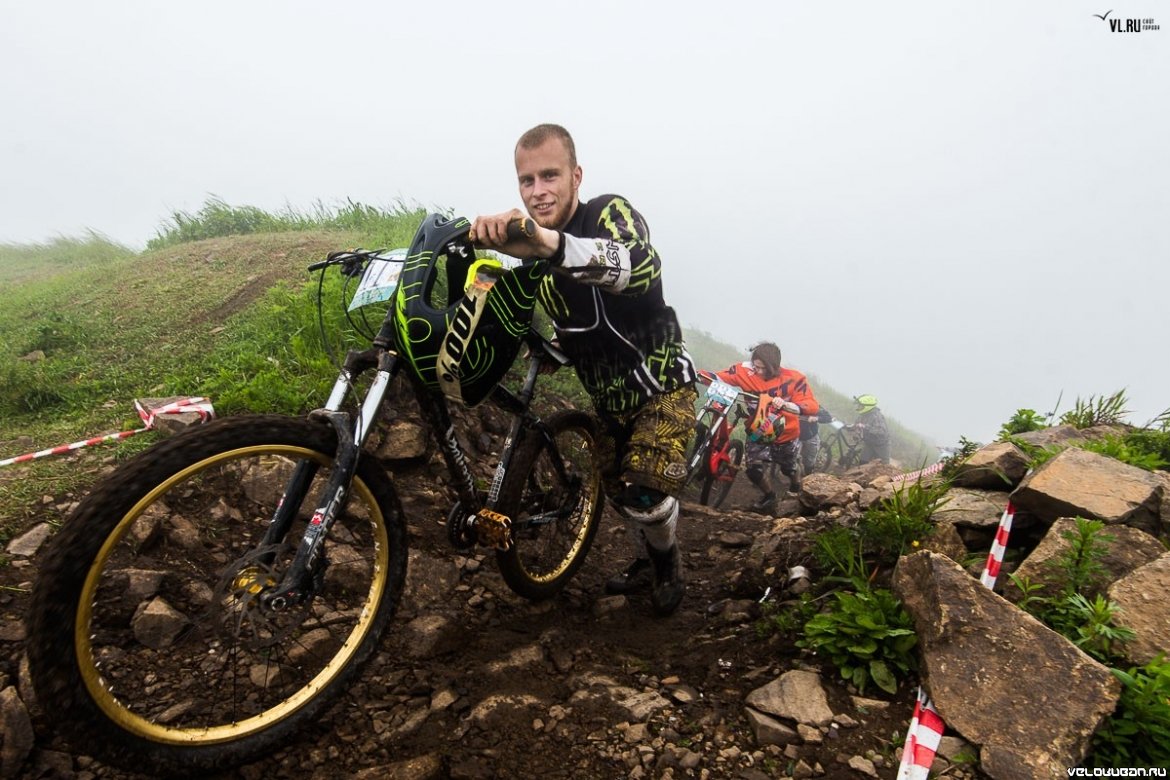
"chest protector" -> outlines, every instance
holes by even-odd
[[[786,420],[782,413],[772,406],[772,397],[766,394],[762,394],[758,397],[756,415],[746,423],[747,438],[751,443],[772,444],[779,438],[785,428]]]

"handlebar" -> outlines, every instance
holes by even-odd
[[[320,270],[333,265],[340,265],[342,274],[351,277],[360,277],[365,267],[370,261],[379,260],[389,262],[403,262],[402,258],[381,255],[386,249],[367,250],[359,248],[352,250],[335,251],[329,254],[325,260],[310,264],[307,269],[311,272]],[[506,233],[509,240],[530,239],[536,235],[536,223],[530,216],[508,222]],[[480,244],[475,243],[476,248],[483,248]]]

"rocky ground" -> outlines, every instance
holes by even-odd
[[[752,543],[784,522],[745,510],[757,494],[741,477],[724,510],[714,511],[687,501],[679,525],[689,589],[681,610],[669,619],[653,618],[647,594],[606,598],[602,586],[605,578],[628,562],[627,540],[618,518],[608,509],[586,564],[569,588],[553,601],[533,605],[513,595],[498,574],[492,554],[459,555],[448,546],[442,524],[448,503],[433,463],[405,468],[396,475],[410,523],[411,555],[406,598],[378,654],[362,677],[313,729],[271,755],[220,777],[561,778],[893,778],[913,703],[913,690],[905,684],[893,699],[871,689],[863,699],[837,681],[834,669],[794,647],[794,635],[768,628],[769,606],[784,599],[789,566],[812,563],[799,541],[761,561]],[[130,778],[138,776],[104,765],[54,736],[32,702],[23,655],[23,611],[36,566],[36,555],[13,559],[0,573],[0,690],[13,686],[30,705],[36,747],[12,776],[24,778]],[[749,694],[795,669],[811,673],[784,678],[802,688],[796,707],[812,709],[788,723],[798,734],[776,735],[768,724],[752,723],[744,703]],[[46,497],[46,510],[66,511],[73,496]],[[946,769],[949,777],[976,777],[961,761]],[[822,517],[788,521],[812,529],[835,520]],[[817,690],[824,690],[830,711],[825,716],[814,705]],[[100,451],[75,454],[80,463],[100,461]]]

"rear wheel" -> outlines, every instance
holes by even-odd
[[[303,604],[279,610],[262,603],[260,595],[280,581],[322,496],[337,446],[332,428],[303,419],[268,416],[227,418],[161,443],[114,472],[72,513],[46,554],[29,609],[31,674],[42,709],[86,752],[137,771],[149,770],[164,775],[201,773],[245,761],[279,744],[294,731],[316,721],[323,708],[341,694],[373,652],[402,594],[406,562],[406,536],[398,499],[380,471],[364,459],[352,483],[350,501],[329,532]],[[291,475],[300,463],[311,463],[308,489],[284,542],[265,546],[260,543]]]
[[[834,458],[834,449],[840,446],[840,437],[835,437],[827,441],[823,441],[814,462],[814,470],[818,472],[828,473],[832,466]]]
[[[541,600],[554,596],[567,584],[583,563],[596,532],[603,503],[600,465],[596,447],[598,435],[595,420],[588,413],[572,410],[554,414],[544,422],[548,437],[539,429],[530,430],[511,462],[501,488],[499,510],[511,518],[511,549],[497,552],[497,561],[504,580],[517,595],[533,600]]]
[[[710,505],[715,508],[721,507],[731,490],[743,459],[744,451],[744,443],[738,440],[731,440],[728,446],[728,454],[729,462],[720,462],[718,476],[706,480],[700,502],[706,505],[714,483],[714,495]]]

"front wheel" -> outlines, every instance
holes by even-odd
[[[496,552],[502,578],[516,594],[531,600],[547,599],[559,592],[570,580],[583,563],[596,532],[603,503],[601,471],[597,450],[598,433],[594,419],[585,412],[570,410],[557,413],[546,420],[543,427],[530,430],[514,457],[504,478],[498,504],[502,512],[511,517],[513,545],[507,550]]]
[[[341,694],[373,652],[401,597],[406,569],[406,535],[398,499],[383,474],[369,460],[361,460],[345,510],[339,514],[314,565],[303,604],[273,609],[260,596],[279,582],[323,498],[337,444],[333,428],[310,420],[273,416],[228,417],[158,444],[114,472],[83,501],[52,541],[36,583],[31,603],[29,651],[32,676],[40,705],[79,749],[130,769],[168,775],[201,774],[249,760],[311,723]],[[306,487],[284,540],[260,543],[294,471],[305,477]]]
[[[707,504],[708,497],[712,498],[710,505],[714,508],[720,508],[730,493],[744,456],[744,445],[742,441],[733,440],[728,443],[728,461],[720,462],[718,475],[705,481],[700,503]],[[713,481],[718,482],[718,486],[714,490],[714,495],[710,496]]]

